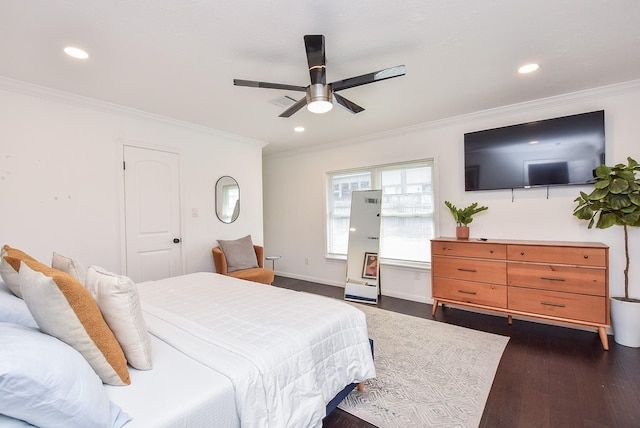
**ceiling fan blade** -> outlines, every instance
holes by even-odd
[[[310,76],[311,84],[319,84],[326,85],[326,69],[325,46],[325,40],[323,35],[305,35],[304,39]]]
[[[397,66],[358,76],[330,83],[334,92],[379,81],[401,76],[406,74],[406,67],[402,65]]]
[[[261,88],[278,89],[296,91],[306,91],[306,87],[284,84],[255,81],[237,79],[233,79],[234,85],[239,86],[252,87]]]
[[[364,111],[365,109],[340,95],[335,93],[333,93],[334,98],[335,100],[340,106],[354,114]]]
[[[289,117],[301,109],[307,104],[307,100],[305,96],[279,115],[279,117]]]

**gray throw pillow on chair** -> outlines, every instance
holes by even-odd
[[[259,267],[258,264],[256,255],[250,234],[237,240],[217,240],[217,241],[225,256],[227,263],[227,272]]]

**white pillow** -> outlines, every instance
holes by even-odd
[[[86,277],[87,271],[86,267],[80,262],[76,259],[62,255],[56,252],[53,252],[51,267],[60,270],[69,274],[79,281],[80,283],[84,285],[86,281]]]
[[[150,370],[152,366],[151,347],[150,338],[145,321],[142,315],[140,301],[136,285],[129,277],[117,275],[97,266],[90,266],[87,272],[86,281],[86,286],[96,301],[106,322],[120,344],[122,348],[128,363],[133,367],[140,370]]]
[[[38,327],[25,302],[20,298],[14,295],[2,281],[0,281],[0,322],[5,322],[18,324],[37,329]]]
[[[82,354],[104,383],[115,385],[127,385],[131,383],[126,359],[119,343],[103,318],[99,308],[87,289],[70,275],[34,261],[23,260],[19,271],[20,285],[23,298],[42,332],[49,334],[61,340]]]
[[[18,272],[20,267],[20,260],[36,260],[19,249],[13,248],[5,244],[0,250],[0,276],[12,293],[21,298],[22,297],[20,289]]]
[[[110,402],[100,379],[82,356],[77,351],[55,338],[27,327],[8,323],[0,323],[0,398],[0,413],[10,417],[23,420],[39,427],[66,427],[70,428],[103,427],[121,427],[132,419],[125,413],[116,405]]]

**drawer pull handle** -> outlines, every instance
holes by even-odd
[[[522,251],[520,253],[523,257],[525,253],[526,252]]]
[[[587,259],[590,257],[587,255],[582,256],[585,258],[583,259]]]
[[[562,282],[567,280],[563,278],[553,277],[541,277],[539,278],[543,280],[554,281],[558,281]]]
[[[456,270],[464,272],[470,272],[474,273],[478,271],[474,269],[472,269],[459,268]]]
[[[458,290],[459,293],[473,295],[477,295],[477,292],[468,291],[462,290]]]
[[[491,250],[489,251],[491,255],[492,254],[494,253],[494,250]]]
[[[549,306],[558,307],[563,308],[567,306],[565,304],[561,304],[549,302],[542,301],[544,302],[541,302],[542,305]]]

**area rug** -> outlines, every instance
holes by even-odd
[[[338,407],[380,428],[415,427],[478,427],[500,359],[508,341],[506,337],[379,309],[364,304],[353,304],[366,313],[369,333],[374,342],[377,378],[365,381],[365,392],[353,391]]]

